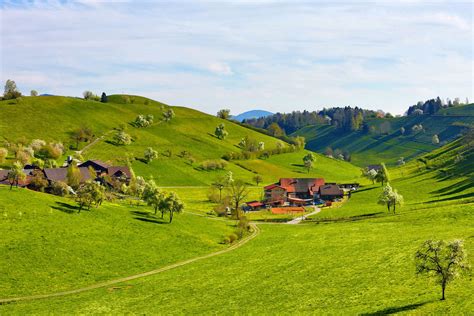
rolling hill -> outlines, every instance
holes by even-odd
[[[231,119],[241,122],[246,119],[256,118],[265,117],[273,114],[273,113],[268,111],[262,110],[249,110],[251,111],[247,111],[235,116],[232,116]]]
[[[266,160],[256,159],[230,161],[225,171],[204,171],[199,168],[200,163],[207,160],[220,160],[224,154],[231,152],[241,152],[238,144],[242,138],[249,137],[265,144],[265,149],[273,149],[280,140],[222,119],[185,107],[170,107],[159,102],[136,96],[109,95],[109,103],[103,103],[67,97],[24,97],[20,103],[12,101],[0,101],[0,135],[5,141],[14,143],[20,141],[27,143],[37,138],[49,141],[61,141],[67,145],[73,143],[70,139],[70,135],[74,129],[84,126],[91,127],[97,140],[91,145],[82,142],[84,159],[99,159],[116,164],[123,164],[126,157],[133,159],[132,165],[137,175],[148,177],[152,176],[160,186],[203,186],[211,184],[217,176],[227,171],[232,171],[235,179],[239,178],[251,183],[255,172],[260,172],[264,179],[264,183],[273,182],[284,176],[308,176],[315,175],[325,177],[332,181],[341,180],[340,174],[344,174],[344,180],[350,181],[360,177],[358,168],[350,164],[319,156],[314,169],[308,174],[303,170],[302,161],[305,151],[278,155]],[[129,146],[117,146],[111,140],[119,125],[125,125],[128,132],[134,140]],[[146,128],[136,128],[129,124],[140,114],[152,114],[155,118],[155,123]],[[152,147],[159,152],[159,158],[148,164],[142,161],[144,152],[147,147]],[[226,139],[220,140],[213,134],[216,126],[223,122],[229,134]],[[172,108],[176,115],[170,122],[160,121],[163,111]],[[197,161],[191,164],[187,159],[180,156],[184,150]],[[70,150],[65,154],[72,154],[74,150]],[[260,166],[271,166],[271,170]],[[58,161],[63,162],[65,156]],[[338,172],[345,169],[344,173]]]
[[[368,125],[376,132],[366,133],[359,131],[344,133],[338,132],[333,125],[314,125],[304,127],[292,134],[306,137],[306,148],[323,153],[328,146],[334,149],[347,150],[351,155],[351,161],[355,164],[362,167],[372,164],[383,162],[394,167],[401,156],[407,161],[431,151],[456,139],[467,125],[474,125],[474,104],[452,108],[442,109],[435,115],[424,115],[393,118],[375,119],[368,120]],[[389,130],[388,134],[377,133],[383,123]],[[411,132],[412,127],[419,124],[423,125],[423,131]],[[432,142],[432,138],[435,134],[439,136],[440,144],[435,146]],[[405,128],[405,133],[401,134],[401,127]]]
[[[471,157],[473,150],[460,140],[412,161],[404,166],[391,170],[391,183],[405,198],[405,206],[390,214],[375,201],[381,190],[380,184],[368,185],[352,195],[351,199],[340,208],[326,208],[302,225],[260,224],[260,234],[246,245],[229,253],[200,261],[155,275],[62,297],[56,297],[0,305],[0,312],[7,314],[81,314],[98,313],[115,314],[127,309],[139,313],[193,314],[224,313],[272,314],[287,310],[297,313],[391,314],[403,312],[411,314],[464,314],[473,310],[473,279],[468,276],[455,281],[447,287],[447,301],[439,301],[439,286],[425,278],[416,276],[412,254],[425,239],[463,239],[468,253],[473,253],[474,187],[470,186],[452,191],[459,182],[469,179],[473,172]],[[9,270],[3,276],[3,294],[20,293],[24,295],[39,292],[49,285],[53,289],[70,288],[73,281],[103,280],[107,275],[116,275],[115,268],[108,272],[112,254],[99,263],[96,252],[123,246],[115,243],[125,240],[128,247],[140,242],[137,249],[124,249],[112,266],[123,266],[123,273],[145,268],[150,264],[178,258],[176,250],[179,246],[181,256],[191,254],[185,243],[191,235],[171,240],[168,251],[163,250],[165,243],[158,240],[169,234],[180,234],[182,230],[215,229],[208,238],[201,231],[197,242],[212,243],[193,248],[196,254],[212,244],[218,234],[227,229],[224,222],[184,213],[175,232],[162,225],[134,220],[130,209],[122,205],[106,204],[105,208],[78,215],[52,211],[43,206],[65,201],[26,190],[7,195],[6,190],[0,190],[0,198],[7,200],[9,220],[3,222],[10,235],[2,245],[23,269]],[[57,274],[64,269],[54,266],[65,258],[69,246],[76,251],[79,259],[84,249],[93,249],[92,257],[74,264],[64,262],[67,273]],[[12,209],[19,200],[38,201],[37,213],[33,204],[24,204],[25,216],[22,220]],[[33,250],[42,245],[49,254],[55,252],[46,265],[43,255]],[[159,245],[150,258],[143,258],[142,249]],[[460,154],[466,158],[459,166],[449,161]],[[88,237],[91,241],[82,245],[76,240]],[[450,178],[446,178],[444,168],[452,168]],[[34,232],[32,246],[25,237]],[[63,232],[57,236],[43,228]],[[61,222],[66,222],[66,228],[54,228]],[[115,223],[111,228],[101,227],[111,221]],[[7,285],[20,284],[18,290]],[[20,243],[14,235],[24,236]],[[121,230],[114,234],[112,227],[117,227]],[[100,227],[100,232],[86,234]],[[58,252],[55,240],[61,241]],[[145,262],[135,259],[140,254]]]

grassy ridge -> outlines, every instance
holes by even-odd
[[[433,134],[437,134],[441,142],[449,142],[454,140],[464,128],[456,123],[469,124],[474,124],[474,104],[453,108],[443,109],[433,116],[415,116],[386,119],[373,119],[368,121],[369,126],[378,128],[382,123],[389,122],[392,131],[387,135],[371,135],[359,131],[347,133],[339,133],[333,126],[323,125],[306,126],[293,134],[306,137],[307,143],[307,148],[322,153],[326,147],[330,147],[349,151],[352,155],[352,163],[361,166],[378,163],[383,161],[390,165],[394,166],[399,158],[403,157],[408,160],[427,153],[439,147],[431,143]],[[425,130],[418,133],[410,133],[411,127],[416,124],[422,124]],[[401,135],[400,130],[403,126],[406,131],[405,135]]]
[[[203,171],[198,169],[200,162],[207,160],[219,160],[225,153],[241,151],[237,144],[246,136],[265,143],[265,149],[275,148],[279,140],[231,122],[192,109],[181,107],[171,107],[177,116],[169,122],[161,122],[162,112],[169,106],[142,97],[114,95],[109,97],[109,103],[103,103],[67,97],[26,97],[19,103],[8,101],[0,101],[0,134],[4,139],[14,142],[21,137],[30,140],[37,138],[53,141],[71,142],[68,135],[75,129],[82,126],[90,126],[97,137],[105,136],[82,153],[86,159],[100,159],[115,164],[122,164],[125,157],[139,158],[132,163],[136,173],[146,177],[153,176],[158,184],[164,186],[196,186],[209,185],[218,176],[227,171]],[[272,182],[283,176],[322,176],[328,178],[337,176],[336,170],[344,170],[344,179],[351,179],[358,176],[359,171],[350,164],[331,161],[323,157],[318,158],[324,165],[318,164],[310,174],[305,173],[302,166],[294,166],[301,164],[305,151],[296,153],[279,155],[267,160],[256,159],[229,163],[226,169],[232,171],[235,178],[239,178],[251,183],[255,172],[261,173],[266,182]],[[113,131],[121,124],[126,124],[128,132],[135,141],[129,146],[117,146],[112,143]],[[147,128],[136,128],[128,124],[139,114],[154,114],[156,123]],[[159,158],[148,164],[139,160],[147,147],[152,147],[160,153]],[[220,123],[224,123],[229,134],[225,140],[219,140],[213,135],[215,127]],[[187,151],[197,160],[192,166],[188,160],[178,156],[181,151]],[[134,103],[124,103],[127,96]],[[171,158],[164,154],[171,150]]]

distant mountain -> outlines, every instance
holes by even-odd
[[[241,122],[246,119],[255,118],[257,118],[269,116],[275,114],[273,113],[268,111],[262,110],[251,110],[232,117],[232,119],[237,121]]]

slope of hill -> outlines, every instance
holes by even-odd
[[[103,103],[67,97],[26,97],[18,104],[13,101],[0,101],[0,136],[11,143],[21,139],[26,139],[26,143],[36,138],[72,143],[69,136],[73,130],[82,126],[90,127],[98,140],[82,152],[85,159],[100,159],[116,164],[124,163],[126,157],[131,158],[136,173],[146,177],[153,176],[160,186],[198,186],[211,184],[216,177],[228,171],[232,171],[235,179],[239,178],[251,183],[255,171],[262,173],[265,182],[272,182],[283,176],[320,176],[329,178],[335,174],[326,170],[340,169],[345,170],[344,177],[349,180],[359,177],[359,169],[348,163],[342,163],[320,156],[314,169],[307,175],[301,164],[305,151],[280,155],[272,172],[265,168],[255,169],[244,167],[248,162],[272,164],[272,159],[266,160],[254,159],[242,161],[230,161],[225,171],[204,171],[199,168],[200,163],[207,160],[220,160],[223,155],[230,152],[240,152],[238,145],[242,138],[249,137],[264,143],[266,149],[273,149],[280,140],[244,127],[192,109],[181,107],[171,107],[177,116],[169,122],[161,121],[162,113],[169,106],[142,97],[117,95],[109,97],[109,103]],[[127,131],[134,139],[131,145],[117,146],[111,140],[119,125],[127,125]],[[135,128],[129,124],[140,114],[153,114],[156,122],[148,128]],[[159,158],[148,164],[142,161],[146,147],[151,147],[159,152]],[[214,136],[215,127],[223,122],[229,134],[226,139],[220,140]],[[196,160],[192,163],[180,154],[185,151]]]
[[[274,113],[264,110],[249,110],[251,111],[247,111],[235,116],[232,116],[231,119],[241,122],[246,119],[256,118],[265,117],[273,114]]]
[[[306,137],[306,148],[323,153],[327,147],[349,151],[353,163],[362,167],[371,164],[383,162],[394,166],[400,157],[404,157],[406,161],[428,152],[456,139],[467,126],[474,124],[474,104],[452,108],[442,109],[435,115],[426,115],[403,117],[388,119],[373,119],[368,121],[369,128],[375,132],[369,133],[358,131],[347,133],[339,133],[334,126],[320,125],[307,126],[292,134]],[[433,135],[438,135],[441,145],[433,145],[432,140]],[[423,131],[412,132],[412,126],[422,124]],[[381,129],[385,129],[389,132],[385,134],[378,133]],[[406,130],[404,134],[400,131],[402,127]]]
[[[414,253],[421,243],[428,239],[463,239],[468,254],[474,252],[474,206],[472,197],[474,187],[470,186],[460,191],[443,194],[439,189],[451,188],[472,174],[472,150],[460,141],[439,149],[421,158],[391,172],[391,183],[405,198],[405,206],[398,208],[396,214],[386,212],[386,208],[375,203],[381,190],[380,184],[369,185],[353,194],[351,199],[340,208],[325,208],[304,225],[260,225],[261,234],[245,246],[223,256],[219,256],[160,274],[122,284],[116,288],[97,289],[72,296],[9,304],[0,307],[0,313],[35,314],[103,313],[114,314],[126,310],[142,313],[189,314],[200,313],[277,314],[291,309],[292,313],[331,314],[390,314],[402,312],[418,314],[466,314],[474,309],[472,298],[474,291],[473,281],[470,275],[448,284],[446,301],[440,301],[440,289],[439,285],[415,274]],[[450,160],[459,154],[464,155],[463,165],[455,166],[451,179],[439,178],[445,172],[437,168],[431,168],[430,164],[451,168]]]

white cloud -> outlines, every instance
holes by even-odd
[[[228,64],[220,62],[213,62],[208,65],[208,70],[216,74],[221,75],[233,75],[233,72],[231,68]]]
[[[59,1],[40,2],[22,7],[7,5],[0,9],[2,15],[0,80],[15,79],[22,90],[37,89],[56,94],[79,95],[86,89],[99,92],[144,94],[168,103],[192,106],[213,113],[224,104],[232,108],[234,113],[253,107],[264,107],[277,111],[337,105],[356,105],[388,109],[399,114],[417,100],[435,97],[473,97],[472,17],[462,5],[410,3],[406,4],[381,3],[363,4],[296,4],[278,1],[248,2],[243,5],[232,2],[220,3],[187,1],[176,4],[168,2],[153,2],[127,3],[84,0],[61,5]]]

